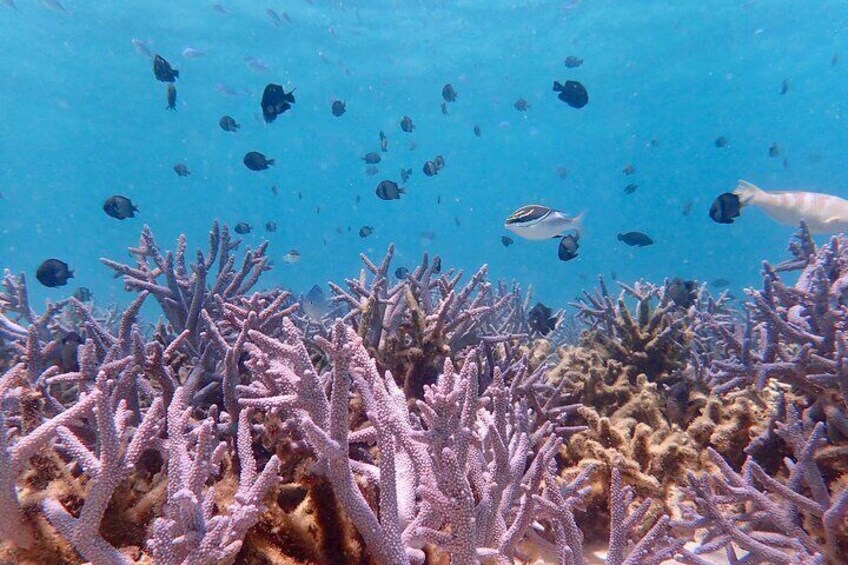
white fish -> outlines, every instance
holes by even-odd
[[[579,234],[582,230],[582,220],[585,213],[582,213],[575,217],[571,217],[560,211],[541,205],[526,205],[513,212],[505,221],[504,227],[522,238],[533,240],[543,240],[558,237],[569,231],[573,231]]]
[[[216,83],[215,88],[216,92],[223,96],[231,97],[235,97],[240,96],[238,92],[225,84],[221,83]]]
[[[262,72],[270,70],[270,66],[260,59],[253,57],[249,56],[244,59],[246,64],[249,69]]]
[[[296,249],[290,249],[287,253],[283,255],[282,259],[284,263],[291,264],[295,263],[300,260],[301,256],[300,252]]]
[[[195,48],[191,47],[186,47],[182,52],[183,57],[190,58],[197,58],[205,56],[206,52],[200,49]]]
[[[803,219],[811,233],[820,234],[834,234],[848,231],[848,200],[829,194],[798,191],[766,191],[741,179],[733,193],[739,198],[740,206],[754,205],[758,207],[770,217],[782,224],[797,227]]]
[[[304,313],[310,318],[315,321],[320,321],[326,314],[329,310],[329,304],[322,289],[318,285],[314,285],[306,295],[301,299],[301,307]]]
[[[41,0],[42,5],[49,9],[59,12],[63,13],[67,13],[67,11],[63,5],[57,0]]]
[[[131,41],[136,52],[140,55],[153,59],[154,55],[150,49],[149,44],[144,41],[139,39],[133,38]]]

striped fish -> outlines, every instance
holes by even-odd
[[[753,205],[758,207],[773,219],[784,225],[798,226],[803,219],[812,234],[834,234],[848,231],[848,200],[832,195],[820,193],[797,191],[766,191],[741,179],[733,193],[739,198],[741,206]]]
[[[541,205],[526,205],[513,212],[505,221],[504,227],[522,238],[533,240],[540,240],[560,237],[567,231],[581,232],[584,212],[575,217],[571,217],[560,211]]]

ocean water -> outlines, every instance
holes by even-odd
[[[122,260],[146,223],[166,250],[184,232],[191,248],[204,247],[211,222],[253,224],[243,243],[254,247],[267,237],[276,267],[262,279],[263,286],[282,285],[297,292],[359,273],[361,252],[379,259],[391,242],[398,246],[395,265],[413,267],[425,251],[442,256],[444,265],[472,271],[485,262],[493,279],[513,280],[534,288],[536,299],[561,308],[602,275],[627,281],[678,276],[706,281],[727,278],[735,291],[758,282],[761,259],[780,260],[792,227],[778,225],[756,210],[746,210],[734,225],[715,225],[706,214],[712,199],[744,178],[767,189],[818,190],[847,197],[843,110],[848,89],[847,3],[771,1],[407,1],[329,2],[324,0],[103,2],[68,0],[2,0],[0,14],[0,266],[27,274],[35,304],[64,297],[78,284],[91,288],[99,304],[126,303],[130,297],[99,261],[102,256]],[[587,215],[578,259],[559,262],[556,241],[501,243],[504,218],[529,202]],[[133,48],[135,38],[179,68],[177,112],[166,111],[165,85],[154,78],[151,59]],[[258,100],[269,81],[295,89],[295,106],[270,125],[263,122]],[[48,289],[35,284],[34,270],[48,256],[68,261],[76,276],[66,288]],[[580,81],[589,91],[589,104],[578,111],[558,100],[550,85],[567,79]],[[103,213],[102,202],[113,193],[129,197],[141,210],[137,218],[119,221]],[[381,201],[373,192],[380,179],[399,180],[401,166],[414,169],[401,200]],[[390,140],[377,176],[367,176],[361,155],[378,149],[381,129]],[[274,168],[258,173],[245,169],[241,156],[255,149],[276,160]],[[630,248],[615,240],[618,232],[641,230],[656,240],[652,247]],[[442,86],[449,81],[460,95],[444,117],[440,109]],[[440,154],[447,164],[437,177],[425,177],[422,164]],[[236,134],[223,132],[217,122],[226,113],[243,126]],[[336,119],[329,110],[332,99],[346,100],[348,113]],[[415,121],[415,133],[402,133],[398,121],[406,114]],[[293,265],[282,262],[281,256],[296,247],[303,259]],[[582,67],[570,69],[562,61],[570,54],[585,59]],[[193,174],[180,179],[171,167],[184,162]],[[532,105],[525,114],[512,107],[520,96]],[[249,69],[245,58],[261,59],[266,70]],[[206,54],[192,59],[181,54],[189,46]],[[357,234],[364,224],[375,228],[368,239]],[[279,231],[267,234],[262,226],[273,219]],[[719,135],[730,140],[727,148],[714,146]],[[633,195],[622,192],[630,182],[640,185]],[[780,147],[779,157],[768,156],[772,143]],[[631,177],[621,172],[629,163],[637,169]]]

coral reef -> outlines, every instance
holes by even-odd
[[[744,315],[736,314],[726,294],[715,298],[691,281],[625,285],[614,300],[604,283],[577,306],[587,329],[575,342],[572,327],[541,338],[528,324],[528,300],[518,285],[490,284],[484,267],[467,279],[428,256],[401,281],[388,282],[393,247],[379,263],[364,256],[361,276],[331,287],[336,307],[322,319],[303,317],[287,291],[254,289],[268,266],[265,244],[236,260],[239,244],[224,226],[214,225],[207,250],[188,265],[184,237],[173,252],[162,252],[148,227],[131,253],[135,265],[103,260],[136,296],[119,315],[73,298],[50,304],[40,316],[29,307],[24,277],[6,273],[0,295],[0,510],[0,562],[125,564],[284,563],[506,563],[542,561],[574,565],[588,564],[587,545],[599,542],[608,547],[608,564],[706,563],[703,554],[718,552],[739,563],[837,563],[848,547],[848,456],[845,281],[848,277],[848,241],[840,237],[818,250],[803,228],[792,247],[793,260],[775,267],[764,265],[764,290],[750,292]],[[153,297],[164,317],[148,334],[142,333],[139,311]],[[802,271],[794,287],[782,282],[780,272]]]

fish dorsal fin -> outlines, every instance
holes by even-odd
[[[755,185],[743,180],[739,180],[736,188],[734,189],[733,194],[739,198],[741,205],[745,205],[759,195],[764,194],[764,191]]]

